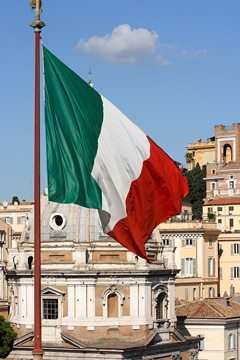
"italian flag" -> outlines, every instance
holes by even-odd
[[[182,199],[188,194],[188,185],[186,179],[170,157],[116,107],[96,91],[43,46],[44,59],[45,101],[45,115],[47,158],[48,188],[49,200],[60,203],[74,203],[84,207],[98,209],[103,231],[134,253],[146,259],[145,244],[155,227],[160,223],[181,212]]]

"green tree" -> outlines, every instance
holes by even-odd
[[[194,162],[194,158],[193,154],[188,152],[188,153],[185,154],[186,163],[189,164],[193,163]]]
[[[14,331],[9,322],[5,321],[4,317],[2,316],[0,316],[0,357],[2,358],[6,358],[12,350],[14,341],[17,337],[17,333]]]
[[[189,187],[189,193],[185,199],[184,198],[184,202],[188,202],[193,205],[192,206],[193,219],[202,219],[202,208],[203,200],[206,196],[206,185],[205,180],[203,180],[206,175],[206,170],[204,166],[202,170],[197,162],[196,167],[189,171],[185,172],[184,173],[188,181]]]
[[[20,202],[18,196],[13,196],[12,200],[12,204],[14,204],[16,201],[19,205]]]

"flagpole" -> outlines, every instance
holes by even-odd
[[[34,28],[35,36],[35,123],[34,168],[34,339],[33,360],[39,360],[43,359],[42,341],[41,334],[41,250],[40,227],[40,38],[41,28],[46,25],[40,20],[40,12],[42,4],[42,0],[30,0],[31,9],[36,9],[35,16],[35,20],[29,25]]]

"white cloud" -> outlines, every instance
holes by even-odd
[[[89,40],[80,39],[76,47],[76,50],[91,54],[97,58],[116,64],[134,64],[149,60],[159,66],[166,66],[172,64],[174,58],[183,58],[187,60],[193,60],[198,57],[207,55],[207,50],[182,49],[177,45],[165,44],[159,42],[159,36],[156,32],[141,28],[135,29],[131,29],[130,25],[124,24],[125,25],[120,25],[113,29],[112,33],[102,37],[94,36],[88,39]]]
[[[193,60],[201,56],[207,56],[208,53],[206,49],[202,50],[186,49],[180,49],[180,46],[178,45],[162,44],[160,44],[160,51],[161,55],[178,58],[183,58],[187,60]]]
[[[178,53],[179,57],[180,57],[184,58],[188,60],[192,60],[196,58],[201,56],[205,56],[207,55],[207,51],[206,49],[202,50],[186,49],[184,50],[180,50]]]
[[[112,34],[108,34],[102,37],[94,36],[86,41],[82,39],[77,43],[76,49],[86,53],[90,53],[94,56],[113,63],[135,64],[145,60],[154,56],[157,50],[159,36],[156,32],[141,28],[133,29],[127,24],[114,28]]]

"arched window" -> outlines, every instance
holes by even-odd
[[[107,299],[107,306],[108,312],[107,310],[108,317],[118,317],[118,295],[116,294],[109,294],[108,298]]]
[[[156,303],[156,319],[163,319],[164,315],[164,303],[165,295],[164,293],[160,293],[157,298]]]
[[[125,298],[123,291],[116,286],[112,285],[104,291],[102,295],[103,309],[103,316],[106,317],[121,317],[122,313],[123,302]]]
[[[28,258],[28,268],[31,269],[32,269],[32,266],[33,258],[34,257],[30,256]]]
[[[154,286],[152,290],[153,292],[152,302],[153,316],[155,320],[167,319],[168,309],[168,290],[166,286],[157,284],[157,285]]]
[[[223,150],[223,157],[224,163],[229,163],[232,159],[232,149],[230,145],[229,144],[225,144],[227,145],[224,145]]]

